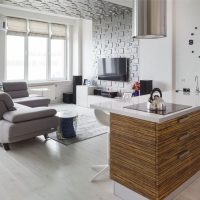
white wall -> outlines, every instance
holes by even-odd
[[[84,77],[82,78],[90,79],[94,78],[95,70],[93,66],[93,42],[92,33],[93,35],[92,29],[93,31],[92,24],[92,20],[83,19],[79,19],[73,28],[73,75],[81,75]]]
[[[5,30],[3,30],[3,26],[2,28],[3,23],[5,20],[5,18],[4,17],[0,15],[0,27],[1,25],[0,30],[0,82],[3,81],[5,72],[4,69],[5,71],[4,65],[5,67],[5,51],[6,47],[5,40]]]
[[[57,23],[63,23],[71,26],[78,26],[76,35],[74,37],[71,35],[69,36],[78,40],[74,43],[70,43],[70,47],[73,49],[74,44],[75,46],[75,51],[76,49],[78,55],[81,50],[79,47],[79,38],[81,33],[79,31],[79,23],[78,25],[79,20],[76,19],[71,17],[66,17],[62,15],[59,15],[44,13],[39,12],[21,8],[17,8],[17,9],[11,6],[3,5],[1,3],[0,8],[0,22],[6,15],[32,19],[39,19],[45,21]],[[65,81],[61,82],[61,81],[56,82],[52,81],[47,82],[35,84],[34,85],[42,86],[55,84],[56,86],[56,102],[61,102],[62,100],[62,94],[66,92],[72,92],[72,81]],[[5,75],[4,69],[5,71],[5,59],[6,47],[5,42],[6,36],[5,32],[0,30],[0,82],[4,81],[5,80],[4,73]],[[81,61],[76,58],[77,62],[74,63],[77,64],[77,73],[81,73],[80,71]],[[72,71],[71,67],[68,73],[68,77],[71,78]],[[69,60],[70,67],[71,66],[73,66],[73,59]],[[70,32],[72,32],[72,28],[70,28]],[[69,54],[70,57],[72,57],[72,54]]]
[[[173,86],[172,85],[172,65],[173,59],[172,45],[173,39],[172,28],[173,30],[172,23],[172,16],[173,14],[172,9],[173,5],[172,0],[167,0],[167,36],[166,38],[158,39],[146,40],[148,39],[142,40],[140,40],[140,54],[139,52],[140,63],[139,67],[140,73],[140,80],[147,79],[153,80],[154,84],[154,87],[158,87],[162,89],[163,90],[171,90]]]
[[[195,90],[195,85],[194,78],[196,74],[200,77],[200,58],[197,57],[200,56],[200,0],[176,0],[175,7],[176,8],[175,13],[175,51],[176,81],[176,88],[181,90],[184,86],[192,89],[190,90]],[[189,46],[188,39],[194,39],[194,45]],[[191,33],[195,33],[195,35],[191,37]],[[194,50],[194,54],[191,54],[192,50]],[[198,27],[197,31],[194,27]]]
[[[82,20],[80,19],[81,20],[77,20],[75,24],[73,26],[73,71],[72,69],[73,75],[82,75]]]
[[[5,58],[4,60],[5,56],[5,49],[4,51],[5,47],[5,33],[2,31],[0,31],[0,82],[3,81],[5,72],[4,70],[5,68],[4,69],[5,63]]]
[[[83,78],[90,79],[94,79],[95,77],[93,76],[97,73],[95,73],[95,68],[93,65],[93,50],[94,52],[93,45],[93,29],[92,24],[93,26],[92,20],[82,20],[82,72]]]

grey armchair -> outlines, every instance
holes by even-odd
[[[9,94],[12,98],[15,104],[16,103],[17,103],[31,107],[35,107],[48,106],[50,102],[50,99],[48,98],[35,95],[29,95],[28,90],[27,83],[25,82],[4,82],[2,83],[3,89],[3,91]]]
[[[9,150],[9,144],[12,143],[42,135],[46,138],[48,133],[54,132],[57,128],[58,124],[58,118],[54,115],[56,115],[56,110],[45,107],[32,108],[27,106],[21,105],[16,103],[14,104],[11,98],[7,93],[1,92],[0,95],[0,142],[3,146],[5,150]]]

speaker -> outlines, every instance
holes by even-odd
[[[73,94],[71,93],[63,93],[63,102],[66,103],[72,103],[73,101]]]
[[[153,85],[152,87],[153,84],[153,81],[151,80],[140,80],[140,95],[150,94],[153,88],[152,89]]]
[[[82,85],[82,76],[73,76],[73,103],[76,104],[76,86],[78,85]]]
[[[101,93],[102,89],[94,89],[94,95],[102,96],[101,95]]]

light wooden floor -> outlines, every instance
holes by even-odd
[[[106,179],[106,177],[102,178],[102,181],[95,183],[90,183],[90,179],[95,173],[90,167],[94,164],[101,164],[106,162],[106,136],[105,135],[94,138],[78,143],[67,146],[58,143],[52,140],[45,141],[42,137],[18,143],[11,145],[11,151],[6,152],[0,147],[0,200],[120,200],[113,195],[113,185],[111,180]],[[175,199],[177,200],[200,200],[200,179],[199,179]],[[80,112],[85,111],[82,108]]]
[[[45,142],[43,137],[11,145],[11,151],[5,152],[1,147],[0,152],[0,199],[3,200],[97,200],[117,200],[118,198],[114,197],[112,193],[112,182],[104,178],[98,183],[90,183],[90,178],[96,173],[90,169],[91,165],[96,164],[101,164],[106,162],[105,151],[106,153],[105,136],[102,136],[82,142],[67,146],[62,145],[52,140]]]

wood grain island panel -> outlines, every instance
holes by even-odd
[[[111,179],[144,196],[152,200],[162,200],[175,190],[196,173],[200,170],[200,111],[197,111],[178,118],[161,123],[156,123],[129,117],[111,113],[110,156],[110,171]]]

